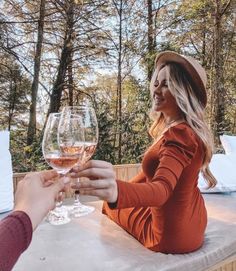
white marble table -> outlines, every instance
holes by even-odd
[[[28,249],[21,257],[13,269],[15,271],[71,271],[75,270],[82,271],[126,271],[139,271],[143,270],[150,271],[170,271],[177,270],[196,271],[205,270],[210,266],[236,252],[236,197],[231,195],[216,195],[205,195],[209,216],[209,223],[206,235],[206,240],[204,246],[199,250],[193,253],[180,255],[167,255],[150,251],[145,248],[131,236],[100,212],[102,201],[92,201],[88,204],[95,206],[96,210],[87,216],[76,219],[69,224],[58,226],[53,226],[45,222],[41,223],[34,234],[32,242]],[[228,232],[230,232],[230,236],[226,236]]]

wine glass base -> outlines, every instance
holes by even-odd
[[[76,218],[83,216],[85,216],[93,212],[96,209],[92,206],[89,206],[81,204],[78,205],[74,206],[72,206],[68,207],[68,211],[70,216]]]
[[[63,225],[69,223],[71,220],[68,215],[68,211],[63,208],[64,209],[59,211],[57,210],[53,210],[49,212],[46,218],[46,221],[50,223],[52,225]]]

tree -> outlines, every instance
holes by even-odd
[[[68,66],[72,64],[68,62],[71,61],[72,51],[74,24],[75,24],[74,17],[74,10],[75,4],[73,0],[68,0],[70,1],[55,1],[54,3],[55,5],[60,7],[63,11],[66,19],[63,46],[61,52],[60,60],[58,68],[57,76],[53,86],[52,92],[50,96],[50,100],[49,113],[54,112],[58,112],[59,109],[61,104],[61,98],[64,87],[65,79]]]
[[[36,107],[38,88],[39,80],[39,76],[41,61],[42,48],[43,40],[44,25],[45,11],[45,0],[41,0],[40,3],[40,7],[38,25],[38,37],[37,41],[36,48],[34,63],[34,75],[32,84],[31,89],[31,95],[30,114],[27,137],[27,145],[31,145],[33,143],[36,133]]]
[[[99,126],[99,138],[98,149],[95,158],[110,161],[111,163],[123,163],[140,162],[140,158],[149,141],[148,133],[149,121],[147,121],[147,116],[149,111],[148,98],[148,93],[142,84],[137,79],[132,76],[127,76],[123,83],[122,116],[121,131],[123,135],[122,150],[123,155],[121,161],[119,162],[117,152],[118,154],[118,145],[114,148],[113,143],[114,133],[116,133],[115,120],[114,115],[115,117],[116,100],[113,94],[116,89],[116,74],[108,76],[97,76],[96,80],[90,83],[89,87],[84,89],[83,91],[90,94],[91,99],[96,109]],[[95,89],[97,93],[93,93]]]
[[[19,65],[16,64],[13,59],[6,55],[1,54],[0,73],[0,94],[1,98],[0,103],[0,110],[1,114],[0,119],[0,124],[1,128],[7,128],[10,132],[12,125],[18,127],[26,124],[26,118],[21,118],[21,114],[24,115],[27,113],[28,101],[28,97],[30,86],[30,82],[28,78],[24,75],[20,69]]]
[[[122,149],[123,142],[122,135],[122,124],[124,120],[123,115],[123,94],[122,96],[123,89],[123,85],[127,77],[131,75],[135,67],[142,57],[142,51],[143,47],[142,42],[144,39],[142,25],[143,16],[140,10],[140,1],[113,0],[112,2],[110,15],[112,19],[111,18],[110,26],[106,27],[105,29],[111,49],[110,56],[112,60],[110,62],[114,65],[110,68],[117,74],[116,85],[116,96],[115,119],[117,120],[115,124],[115,130],[113,142],[113,148],[117,150],[117,160],[119,164],[123,157]],[[140,27],[136,28],[138,24]]]
[[[223,46],[223,38],[222,34],[223,30],[222,21],[225,13],[229,7],[231,0],[225,3],[221,0],[215,0],[215,11],[214,15],[215,19],[214,36],[214,71],[215,69],[214,76],[214,85],[215,107],[213,127],[216,143],[219,144],[219,135],[223,134],[226,125],[225,118],[225,108],[226,106],[225,101],[226,93],[224,85],[224,72],[223,67],[224,63]]]
[[[148,55],[147,64],[147,75],[148,81],[152,81],[151,80],[153,69],[153,56],[155,53],[155,42],[154,31],[153,12],[153,7],[152,0],[148,0],[147,2],[148,16],[147,22],[148,34],[148,44],[147,57]]]
[[[14,165],[17,169],[18,160],[22,162],[24,170],[43,168],[43,162],[41,158],[40,137],[35,137],[32,145],[26,147],[27,133],[30,142],[33,138],[29,131],[41,133],[48,112],[57,111],[64,105],[75,105],[81,102],[84,96],[91,100],[95,107],[99,118],[100,133],[99,146],[95,158],[108,160],[114,163],[138,162],[149,141],[148,132],[149,121],[148,114],[150,103],[148,86],[151,78],[154,60],[157,52],[164,50],[171,50],[195,57],[204,65],[208,76],[208,105],[206,109],[209,124],[215,132],[215,142],[218,142],[218,135],[222,133],[236,133],[236,108],[235,71],[236,67],[235,32],[236,27],[233,0],[185,1],[160,0],[156,1],[124,0],[92,0],[82,1],[50,0],[46,1],[5,0],[0,3],[0,73],[0,113],[0,123],[15,132],[12,143],[15,155]],[[44,15],[39,21],[39,11],[44,1],[46,6]],[[31,116],[29,121],[27,107],[32,95]],[[32,94],[28,93],[31,85]]]

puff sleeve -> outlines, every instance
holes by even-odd
[[[184,169],[189,165],[190,165],[198,147],[196,136],[190,127],[181,125],[183,126],[170,128],[164,135],[157,157],[159,161],[158,167],[156,169],[155,173],[151,179],[144,183],[129,183],[117,180],[118,190],[118,198],[116,208],[145,207],[160,207],[167,201],[172,194],[175,187]]]

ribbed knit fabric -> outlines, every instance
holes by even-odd
[[[118,191],[118,199],[116,204],[110,204],[104,203],[103,212],[142,243],[146,247],[154,251],[166,253],[184,253],[193,251],[197,249],[202,245],[204,238],[204,234],[207,222],[207,216],[204,201],[197,186],[199,171],[202,165],[203,159],[205,154],[203,144],[191,128],[185,123],[180,123],[166,131],[161,139],[150,147],[146,152],[143,158],[142,165],[142,171],[128,183],[117,179]]]
[[[0,271],[8,271],[12,269],[17,260],[21,254],[29,245],[31,241],[32,237],[32,226],[31,221],[27,214],[21,211],[15,211],[0,221]]]

